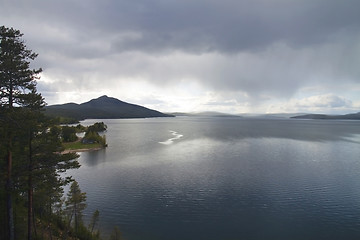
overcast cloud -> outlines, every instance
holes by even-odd
[[[37,87],[49,104],[62,103],[71,101],[80,103],[104,94],[163,111],[220,111],[233,113],[252,112],[311,112],[334,113],[359,112],[360,106],[360,1],[356,0],[196,0],[102,0],[52,1],[0,0],[0,25],[17,28],[23,33],[28,47],[39,54],[33,66],[45,69]]]

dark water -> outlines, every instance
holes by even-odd
[[[307,239],[360,239],[360,122],[355,121],[277,120],[229,118],[193,118],[179,117],[169,118],[130,120],[104,120],[108,127],[106,135],[109,147],[102,151],[82,153],[80,158],[81,168],[70,173],[78,180],[82,190],[86,192],[88,206],[85,217],[89,217],[96,208],[100,211],[100,229],[106,237],[114,226],[118,226],[127,240],[153,239],[163,240],[198,239],[216,240],[255,239],[300,240]],[[96,121],[88,120],[82,124],[90,124]]]

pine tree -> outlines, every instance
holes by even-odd
[[[76,233],[79,229],[79,225],[82,224],[82,213],[83,211],[86,207],[86,193],[81,192],[79,185],[75,180],[71,185],[69,191],[67,195],[68,197],[65,203],[66,205],[66,209],[69,214],[69,223],[70,225],[73,219],[74,221],[74,227]]]
[[[74,153],[62,154],[60,153],[64,150],[60,138],[60,132],[56,131],[57,127],[52,127],[52,123],[43,116],[45,115],[41,115],[37,118],[38,122],[30,132],[31,135],[28,152],[29,157],[28,180],[28,198],[29,206],[28,210],[31,212],[33,205],[29,203],[35,202],[37,212],[44,216],[51,216],[53,213],[53,207],[60,202],[63,194],[63,190],[62,187],[70,182],[70,179],[61,177],[60,173],[65,172],[66,170],[79,167],[79,163],[75,159],[79,156]],[[28,217],[29,221],[28,223],[30,229],[31,215],[29,211]],[[32,194],[34,197],[34,201],[31,198]]]
[[[15,237],[14,226],[13,203],[12,197],[13,193],[13,181],[12,177],[13,163],[13,141],[15,129],[19,126],[19,122],[16,116],[19,107],[40,105],[43,103],[41,95],[36,92],[36,79],[38,79],[38,74],[43,70],[39,69],[35,70],[30,68],[30,61],[36,58],[37,54],[26,48],[25,42],[21,39],[23,35],[19,31],[12,28],[7,28],[4,26],[0,26],[0,97],[1,121],[4,125],[5,132],[4,133],[6,167],[6,184],[5,189],[6,197],[7,235],[8,239],[13,240]]]
[[[6,161],[0,163],[1,183],[6,188],[1,188],[0,194],[6,206],[3,210],[7,214],[1,216],[0,223],[4,230],[0,234],[0,239],[24,239],[27,235],[28,239],[32,239],[32,230],[35,226],[35,209],[38,214],[50,216],[53,214],[53,207],[60,202],[63,192],[62,187],[70,182],[71,178],[64,178],[59,174],[71,168],[78,168],[80,164],[75,160],[78,156],[74,153],[62,154],[63,148],[60,138],[60,132],[53,122],[46,118],[41,110],[45,104],[44,99],[36,90],[36,80],[42,69],[34,70],[30,69],[30,61],[35,59],[37,55],[30,50],[26,49],[25,42],[21,40],[22,34],[17,30],[1,26],[0,31],[0,147],[0,157]],[[22,220],[15,226],[14,211],[14,205],[15,201],[17,209],[17,219],[25,219],[25,208],[27,211],[27,234]]]
[[[99,211],[97,210],[93,213],[91,221],[89,225],[89,229],[91,232],[92,234],[96,225],[99,220]]]
[[[122,236],[122,234],[117,226],[115,227],[114,228],[111,234],[109,239],[112,240],[119,240],[123,239]]]

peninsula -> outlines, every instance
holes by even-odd
[[[85,127],[80,124],[76,126],[65,126],[59,127],[61,132],[62,142],[64,149],[62,153],[78,152],[91,151],[99,150],[107,147],[106,138],[105,134],[100,135],[99,132],[103,132],[106,131],[107,127],[103,122],[98,122],[90,126]],[[79,133],[84,134],[82,138],[78,136]]]
[[[311,119],[330,120],[360,120],[360,112],[356,113],[341,115],[334,115],[316,114],[311,114],[301,115],[292,117],[290,118],[301,119]]]

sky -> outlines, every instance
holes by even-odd
[[[126,0],[31,0],[0,0],[0,24],[20,30],[28,48],[39,54],[31,67],[44,69],[36,87],[49,105],[71,102],[80,103],[105,95],[165,112],[185,112],[216,111],[235,114],[248,113],[316,113],[339,114],[360,112],[360,1],[356,0]]]

